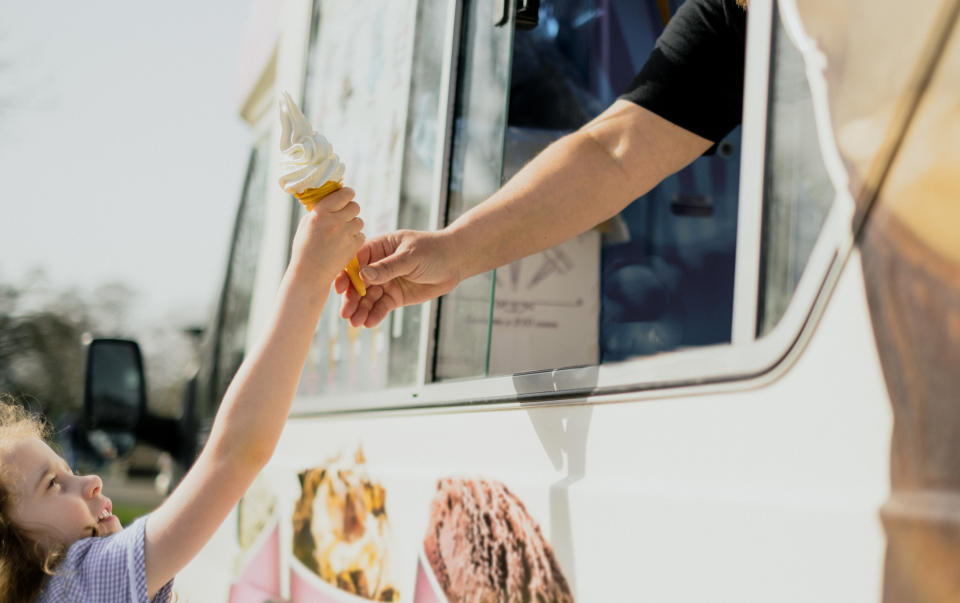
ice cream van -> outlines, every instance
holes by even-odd
[[[180,600],[193,602],[372,601],[937,602],[960,601],[960,97],[960,1],[750,0],[743,123],[725,141],[604,224],[555,248],[470,280],[437,301],[397,310],[377,329],[351,329],[330,305],[316,330],[292,413],[275,456],[207,547],[175,580]],[[301,206],[278,186],[278,97],[286,89],[338,150],[370,236],[398,228],[438,229],[485,199],[537,152],[603,110],[637,73],[678,0],[606,0],[289,0],[253,2],[239,104],[253,141],[220,297],[179,420],[158,420],[146,412],[141,387],[126,388],[130,398],[88,398],[88,417],[99,428],[130,432],[172,452],[187,467],[203,441],[223,391],[263,323],[284,267]],[[136,352],[128,342],[94,341],[87,384],[108,382]],[[121,399],[138,410],[116,412]]]

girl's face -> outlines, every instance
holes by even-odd
[[[102,482],[97,475],[75,476],[65,461],[40,439],[33,437],[23,437],[0,448],[0,457],[5,468],[4,479],[13,496],[13,507],[10,511],[12,520],[44,545],[59,544],[68,547],[77,540],[95,535],[108,535],[122,530],[118,517],[112,515],[112,502],[101,493]]]

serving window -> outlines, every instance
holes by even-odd
[[[436,142],[444,129],[442,103],[445,34],[452,3],[409,0],[390,1],[358,0],[349,3],[315,0],[309,44],[303,110],[312,123],[330,140],[345,166],[344,184],[356,189],[367,238],[401,227],[428,229],[439,186],[435,177],[444,148]],[[317,396],[374,390],[420,382],[424,360],[420,347],[424,338],[422,312],[417,308],[403,308],[373,330],[351,327],[340,318],[336,295],[331,296],[317,329],[300,386],[300,396]],[[293,198],[290,203],[298,215],[305,210]]]
[[[812,306],[813,294],[795,295],[821,281],[843,228],[827,229],[839,192],[824,159],[823,115],[817,115],[810,83],[814,73],[797,44],[803,27],[769,2],[755,0],[750,7],[746,106],[758,108],[714,149],[630,204],[620,215],[563,244],[465,282],[440,300],[394,312],[377,330],[351,330],[328,307],[301,385],[300,411],[334,411],[484,400],[642,388],[750,374],[777,358],[746,359],[758,340],[775,333],[791,305]],[[323,129],[338,122],[330,137],[338,153],[358,137],[350,132],[352,110],[317,98],[338,89],[344,106],[356,98],[342,99],[342,84],[324,66],[328,60],[368,60],[378,52],[391,53],[390,68],[408,74],[406,87],[392,98],[405,98],[400,116],[387,112],[400,136],[387,178],[396,177],[396,186],[373,198],[352,175],[358,162],[346,155],[347,183],[357,189],[370,236],[395,228],[440,228],[485,199],[547,145],[581,126],[609,106],[638,72],[679,1],[541,0],[537,17],[498,25],[497,2],[422,0],[397,3],[391,23],[409,23],[411,37],[379,35],[382,44],[364,57],[342,52],[331,59],[332,38],[324,41],[328,2],[317,0],[305,99],[306,114]],[[362,65],[343,73],[367,73]]]
[[[497,271],[492,330],[491,373],[501,373],[613,362],[684,348],[729,342],[732,312],[740,145],[739,127],[714,149],[630,204],[620,215],[572,241]],[[537,26],[515,31],[504,159],[504,180],[510,177],[549,143],[579,128],[610,105],[638,73],[679,2],[589,1],[542,1]]]

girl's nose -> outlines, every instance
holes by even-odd
[[[82,478],[84,480],[83,485],[83,494],[85,498],[92,498],[98,495],[102,489],[102,480],[96,475],[89,475]]]

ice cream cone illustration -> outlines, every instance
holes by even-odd
[[[281,136],[281,149],[283,156],[281,163],[282,174],[279,181],[284,190],[294,195],[309,212],[322,199],[329,194],[341,188],[344,166],[325,137],[314,131],[307,119],[287,92],[283,92],[280,102]],[[365,285],[359,274],[359,262],[355,256],[347,265],[345,269],[354,287],[362,297],[366,294]]]

